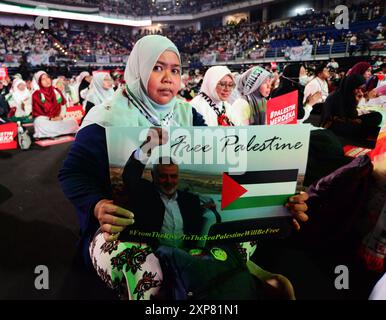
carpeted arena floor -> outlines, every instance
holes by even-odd
[[[76,244],[78,237],[78,224],[75,210],[62,193],[57,178],[58,171],[70,147],[69,143],[44,148],[33,145],[29,151],[16,150],[0,151],[0,250],[1,254],[0,265],[0,299],[113,299],[114,295],[91,275],[84,273],[75,262],[77,249]],[[367,299],[372,287],[379,276],[365,272],[348,254],[340,253],[306,251],[295,246],[285,239],[274,242],[259,243],[254,259],[258,264],[270,271],[284,274],[292,281],[298,299]],[[350,288],[346,290],[337,290],[333,284],[337,275],[333,272],[338,264],[348,265],[350,272]],[[36,290],[35,285],[35,268],[40,265],[48,266],[49,273],[49,290]]]
[[[109,292],[102,287],[100,291],[89,284],[82,273],[75,267],[74,262],[76,256],[78,233],[79,228],[75,211],[71,204],[64,196],[58,183],[57,174],[70,147],[69,143],[44,148],[34,145],[27,151],[18,150],[0,151],[0,215],[1,219],[0,248],[2,255],[0,266],[0,299],[35,299],[110,298]],[[46,265],[49,271],[49,289],[36,290],[35,285],[35,279],[40,274],[35,274],[35,268],[40,265]]]

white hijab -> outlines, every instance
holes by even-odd
[[[206,71],[200,91],[200,92],[191,102],[191,103],[197,111],[199,113],[204,117],[205,123],[209,126],[218,126],[218,113],[224,112],[230,119],[230,104],[221,100],[218,96],[216,89],[219,82],[223,77],[228,76],[235,82],[232,72],[225,66],[213,66]]]
[[[32,80],[32,93],[35,92],[35,91],[40,89],[39,82],[40,77],[44,74],[48,74],[44,71],[39,71],[35,73]]]
[[[82,71],[75,79],[75,81],[72,85],[73,95],[74,93],[75,98],[75,102],[79,102],[80,97],[79,96],[79,89],[80,85],[85,77],[88,76],[90,76],[90,73],[86,71]]]
[[[27,99],[31,99],[31,95],[27,87],[22,91],[17,87],[21,84],[24,84],[26,87],[26,85],[25,81],[21,79],[16,79],[13,81],[12,90],[12,97],[15,101],[16,102],[21,105],[21,103]]]
[[[206,71],[202,84],[200,91],[203,92],[213,100],[213,102],[217,103],[221,102],[221,101],[217,94],[216,89],[218,82],[224,77],[228,75],[233,81],[235,81],[232,73],[226,66],[213,66]]]
[[[85,100],[97,105],[101,104],[105,102],[109,103],[114,93],[114,91],[112,87],[109,89],[105,89],[103,86],[103,82],[106,76],[111,77],[109,73],[105,71],[105,72],[98,71],[93,73],[93,78]]]
[[[17,87],[21,84],[27,85],[26,84],[22,79],[16,79],[13,81],[12,90],[12,99],[13,101],[16,105],[17,110],[15,115],[18,116],[22,116],[29,115],[32,111],[32,105],[31,94],[27,88],[26,88],[22,91]],[[21,106],[23,102],[24,104],[24,110],[21,109]]]
[[[176,103],[176,97],[166,105],[158,105],[147,96],[147,87],[150,76],[157,61],[162,53],[167,50],[176,53],[180,61],[179,51],[172,41],[163,36],[157,35],[150,35],[144,37],[137,41],[131,52],[127,62],[124,74],[125,85],[115,91],[110,105],[104,104],[91,109],[84,119],[82,123],[81,129],[91,124],[97,123],[104,127],[109,126],[127,126],[132,122],[131,115],[128,111],[128,99],[124,97],[123,91],[128,89],[133,95],[141,101],[146,109],[145,111],[152,116],[155,120],[159,121],[173,109]]]
[[[76,83],[79,89],[79,86],[83,80],[86,76],[90,76],[90,73],[86,71],[84,71],[80,73],[76,78]]]

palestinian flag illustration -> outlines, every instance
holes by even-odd
[[[223,179],[221,209],[226,210],[232,210],[259,207],[278,206],[284,205],[288,198],[294,194],[297,187],[298,169],[290,169],[286,170],[277,170],[255,171],[250,171],[239,175],[235,174],[223,173]]]

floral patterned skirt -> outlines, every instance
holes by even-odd
[[[131,242],[117,240],[112,242],[106,242],[101,231],[98,230],[89,248],[91,260],[99,276],[107,285],[117,293],[120,299],[139,300],[149,300],[156,296],[160,291],[163,280],[163,273],[158,259],[150,246],[145,243]],[[238,248],[245,261],[252,255],[256,248],[256,244],[252,242],[239,243]]]

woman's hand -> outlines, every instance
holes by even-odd
[[[367,93],[367,97],[368,101],[369,99],[373,99],[378,97],[378,93],[377,93],[376,89],[374,89],[370,91]]]
[[[308,211],[308,207],[305,202],[309,197],[307,193],[305,192],[301,192],[301,193],[293,196],[289,198],[289,200],[285,205],[285,207],[289,209],[292,215],[292,218],[293,224],[296,230],[300,230],[300,223],[298,222],[305,222],[308,220],[308,216],[306,213],[307,209]]]
[[[94,209],[94,215],[98,220],[100,225],[103,232],[104,238],[108,242],[117,240],[119,233],[125,229],[128,225],[132,225],[134,222],[134,214],[130,211],[116,205],[114,205],[112,200],[102,199],[96,205]]]
[[[140,147],[142,151],[146,154],[150,155],[151,151],[155,148],[159,146],[163,145],[167,143],[169,138],[168,136],[168,132],[165,130],[161,128],[157,127],[153,127],[151,128],[150,128],[147,134],[147,138]]]
[[[321,91],[319,91],[307,97],[306,102],[306,104],[310,105],[311,107],[319,101],[322,97],[322,95]]]

